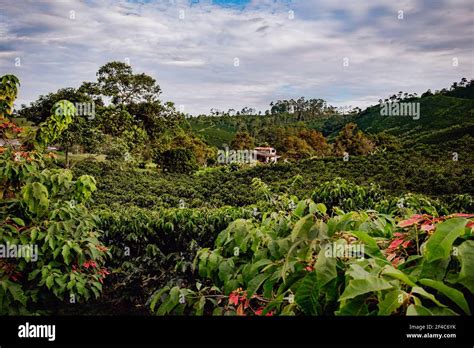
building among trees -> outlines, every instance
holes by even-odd
[[[281,157],[276,154],[276,150],[272,147],[255,147],[254,150],[256,151],[257,155],[257,160],[264,163],[276,163],[277,159]]]

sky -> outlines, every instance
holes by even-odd
[[[245,106],[265,111],[272,100],[296,98],[322,98],[332,105],[365,107],[399,91],[420,93],[447,87],[464,77],[474,78],[474,0],[379,0],[375,1],[329,0],[113,0],[0,0],[0,75],[14,74],[20,78],[21,86],[17,105],[34,101],[41,95],[66,87],[79,87],[83,81],[95,81],[98,68],[112,60],[128,62],[136,73],[145,73],[155,78],[163,91],[160,99],[174,102],[182,111],[195,115],[208,112],[211,108],[239,110]]]

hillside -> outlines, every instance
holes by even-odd
[[[464,99],[441,95],[435,95],[418,99],[420,106],[420,117],[416,120],[411,117],[382,116],[380,113],[380,106],[372,107],[365,110],[358,115],[354,120],[363,131],[371,133],[378,133],[384,131],[405,138],[412,138],[415,136],[419,139],[431,139],[430,135],[434,133],[455,134],[456,136],[472,133],[474,103],[474,99]]]
[[[394,135],[403,140],[427,143],[441,143],[445,141],[454,140],[467,134],[474,134],[474,101],[473,96],[474,84],[465,87],[441,93],[425,95],[419,98],[409,98],[400,102],[419,103],[420,117],[400,116],[382,116],[380,105],[371,106],[356,114],[348,115],[335,114],[328,116],[300,120],[293,115],[264,115],[260,116],[252,115],[188,118],[191,129],[211,145],[220,147],[224,144],[229,144],[235,133],[240,129],[244,129],[254,136],[258,134],[264,127],[273,126],[281,127],[301,125],[321,131],[331,142],[346,123],[355,122],[362,131],[373,134],[384,132]]]

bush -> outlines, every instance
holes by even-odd
[[[107,249],[98,239],[97,219],[88,211],[87,203],[96,188],[94,178],[85,174],[74,181],[71,171],[59,169],[43,169],[51,155],[42,153],[49,142],[56,140],[72,121],[70,113],[54,113],[60,106],[63,110],[74,111],[74,107],[70,102],[62,101],[53,106],[52,111],[53,115],[30,134],[29,143],[22,144],[21,150],[14,146],[0,147],[0,238],[3,256],[0,261],[0,315],[20,315],[42,313],[67,304],[87,301],[94,297],[98,299],[102,290],[102,281],[108,273],[104,266]],[[16,137],[26,130],[14,128]],[[4,121],[3,111],[0,109],[0,124]],[[0,83],[0,99],[4,99],[2,86]]]
[[[111,246],[112,260],[110,264],[113,270],[110,278],[106,282],[115,289],[105,300],[115,304],[124,303],[130,303],[134,306],[143,305],[154,290],[170,281],[188,282],[193,279],[191,270],[192,262],[199,247],[212,246],[218,233],[226,228],[230,222],[238,218],[249,218],[251,214],[250,210],[225,207],[217,210],[201,209],[164,209],[156,211],[146,209],[132,208],[101,209],[96,212],[100,221],[100,228],[104,231],[103,242]]]
[[[128,147],[126,143],[123,139],[119,138],[109,138],[109,142],[107,144],[105,149],[104,150],[104,154],[106,155],[106,159],[112,161],[123,161],[127,160],[127,154],[129,157],[129,151]]]
[[[455,215],[443,217],[424,215],[404,216],[389,216],[372,211],[355,211],[328,217],[325,206],[307,200],[298,203],[298,213],[270,213],[260,221],[237,219],[218,235],[214,248],[200,248],[195,261],[196,281],[184,283],[170,283],[155,292],[149,302],[150,310],[158,315],[249,315],[254,316],[277,315],[335,315],[339,316],[370,315],[449,315],[472,314],[474,300],[474,284],[468,274],[469,267],[474,265],[469,253],[474,246],[471,227],[473,223],[472,216]],[[454,233],[457,237],[446,241],[446,233]]]
[[[196,171],[198,168],[198,164],[196,158],[194,154],[190,149],[184,148],[172,148],[161,153],[157,155],[156,160],[157,164],[161,165],[164,169],[170,172],[181,173],[190,173]]]

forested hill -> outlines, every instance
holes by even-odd
[[[190,125],[194,132],[211,144],[219,147],[225,144],[229,144],[237,131],[245,131],[258,139],[258,135],[263,131],[270,128],[303,126],[316,129],[330,139],[334,138],[345,125],[350,122],[356,123],[361,131],[374,134],[384,132],[394,135],[404,140],[408,140],[427,143],[439,143],[459,138],[467,134],[474,134],[474,82],[464,83],[453,83],[450,89],[444,89],[433,93],[429,90],[419,97],[412,94],[395,94],[385,99],[380,99],[378,103],[361,111],[356,109],[349,112],[339,112],[334,108],[328,107],[315,115],[309,112],[293,113],[273,109],[264,115],[245,115],[241,114],[232,116],[226,113],[216,116],[203,116],[188,119]],[[384,102],[413,103],[419,103],[419,117],[401,116],[385,116],[381,115],[380,101]],[[291,106],[292,102],[296,105],[300,101],[284,101]]]
[[[415,101],[420,103],[420,112],[419,119],[415,119],[408,117],[382,116],[380,113],[380,106],[371,107],[365,110],[355,117],[353,121],[358,125],[361,130],[371,133],[378,133],[383,131],[406,138],[415,138],[423,142],[431,142],[436,139],[442,140],[453,139],[461,135],[468,134],[473,134],[474,99],[466,99],[453,97],[439,94],[419,98]]]

